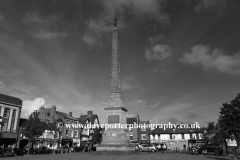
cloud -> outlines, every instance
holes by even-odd
[[[67,34],[66,33],[62,33],[54,31],[53,32],[41,29],[40,30],[33,32],[31,32],[31,35],[39,39],[44,40],[52,40],[58,38],[62,38],[67,37]]]
[[[19,75],[23,73],[24,72],[16,69],[11,68],[1,67],[0,70],[0,76],[5,77],[10,77]]]
[[[109,1],[101,0],[99,5],[103,5],[103,10],[100,15],[96,18],[91,18],[86,21],[86,25],[88,28],[86,32],[83,36],[82,40],[86,43],[90,45],[97,44],[95,43],[100,44],[100,40],[110,32],[113,27],[113,21],[116,16],[121,23],[118,24],[118,28],[122,28],[128,26],[126,22],[130,19],[138,20],[142,19],[153,20],[158,22],[162,24],[169,24],[169,19],[167,14],[161,11],[162,7],[162,3],[165,1],[153,0],[125,0]],[[97,41],[93,41],[94,37]]]
[[[152,105],[151,109],[152,108],[155,108],[160,105],[161,101],[158,101],[156,104]]]
[[[215,48],[215,49],[211,51],[209,47],[204,45],[198,44],[200,45],[196,45],[191,48],[191,52],[189,53],[186,52],[180,60],[181,62],[186,63],[192,65],[197,65],[201,67],[202,69],[207,71],[212,70],[214,69],[219,71],[219,72],[231,74],[240,74],[240,53],[239,53],[232,55],[224,55],[224,51],[219,49],[220,48]]]
[[[167,117],[165,118],[160,118],[158,119],[161,124],[165,123],[169,123],[169,122],[173,124],[178,124],[183,122],[179,120],[179,119],[171,117]]]
[[[187,113],[187,115],[186,115],[182,118],[191,119],[195,119],[203,117],[201,116],[197,113]]]
[[[159,70],[159,69],[156,68],[152,70],[152,72],[156,73],[159,72],[166,73],[169,72],[165,69],[163,69],[163,68]]]
[[[5,23],[5,18],[1,13],[0,15],[0,26],[1,26],[6,29],[8,29],[8,26],[6,22]]]
[[[40,110],[38,109],[45,104],[45,99],[43,98],[37,98],[33,100],[29,100],[23,101],[23,103],[21,117],[26,118],[28,118],[30,114],[36,110]]]
[[[90,35],[87,35],[85,34],[82,39],[83,41],[90,45],[96,44],[97,40],[96,38]]]
[[[134,100],[130,102],[130,106],[131,105],[135,107],[145,108],[147,106],[146,103],[148,101],[140,100],[142,99],[138,100]]]
[[[199,0],[199,2],[195,8],[195,11],[198,13],[203,10],[206,10],[212,8],[210,9],[215,8],[217,8],[215,7],[219,8],[223,7],[225,4],[225,0]]]
[[[139,88],[139,86],[130,84],[133,82],[130,82],[134,80],[134,78],[132,77],[126,77],[121,83],[121,89],[124,90],[130,90],[135,88]]]
[[[149,60],[161,60],[167,58],[171,56],[171,49],[168,45],[164,44],[162,44],[162,40],[163,41],[165,37],[163,35],[159,35],[153,38],[149,38],[149,47],[146,47],[145,52],[145,57]]]
[[[61,21],[57,16],[53,15],[44,17],[39,15],[39,14],[35,12],[31,12],[29,13],[23,18],[23,22],[30,24],[31,23],[35,23],[47,25],[53,25],[57,23],[55,22],[59,22]]]

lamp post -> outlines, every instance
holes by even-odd
[[[2,131],[3,119],[1,115],[0,118],[0,131]]]

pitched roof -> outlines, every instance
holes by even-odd
[[[77,122],[77,119],[67,114],[62,112],[56,111],[57,114],[65,119],[76,120]]]
[[[95,114],[91,114],[93,115],[81,115],[80,118],[75,118],[79,121],[81,122],[79,123],[85,124],[88,119],[89,123],[90,121],[92,125],[93,123],[94,125],[95,119],[98,119],[98,116]]]
[[[14,105],[21,106],[22,106],[22,100],[19,98],[7,95],[3,94],[0,93],[0,102]]]

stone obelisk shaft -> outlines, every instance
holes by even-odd
[[[119,51],[118,48],[119,50],[118,41],[118,31],[117,26],[114,26],[114,28],[112,32],[113,32],[112,43],[112,59],[111,63],[112,61],[111,68],[111,92],[121,92],[120,71],[120,55],[118,51]]]
[[[121,88],[120,71],[120,57],[118,41],[118,32],[117,23],[115,19],[115,24],[112,32],[113,36],[112,39],[112,48],[111,71],[111,78],[110,93],[108,101],[109,101],[109,106],[107,107],[123,107],[123,95],[121,92]]]

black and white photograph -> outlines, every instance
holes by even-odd
[[[240,159],[240,4],[240,0],[0,0],[0,159],[27,160],[73,160],[77,159],[88,160],[146,160],[150,159],[171,160],[223,160]]]

